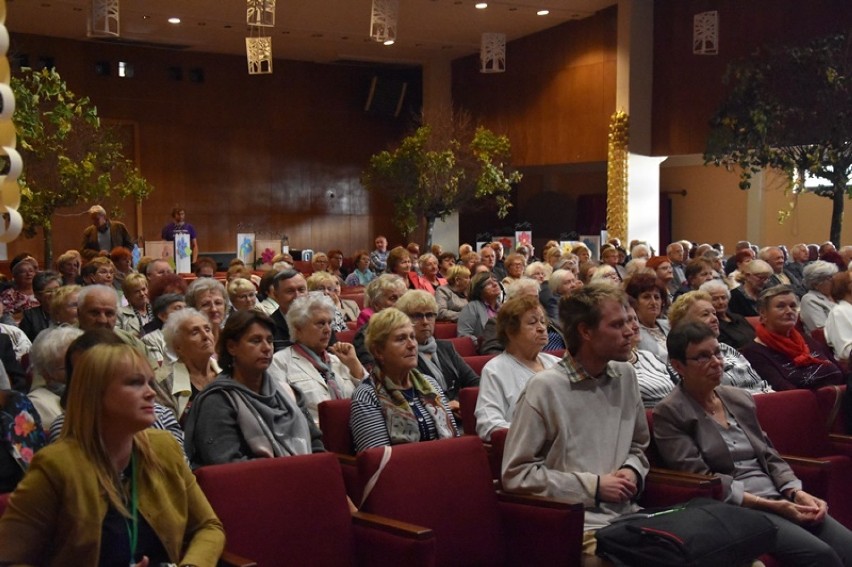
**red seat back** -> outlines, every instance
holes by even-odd
[[[355,448],[350,425],[351,399],[325,400],[318,405],[319,426],[323,434],[323,443],[327,451],[343,454],[355,455]]]
[[[342,293],[338,296],[342,299],[347,299],[355,301],[359,308],[362,309],[364,308],[364,292],[358,293]]]
[[[467,356],[463,357],[464,360],[477,375],[481,376],[482,370],[487,362],[496,356],[496,354],[489,354],[485,355]]]
[[[341,331],[337,331],[335,334],[338,342],[351,343],[353,342],[354,338],[357,333],[358,329],[347,328],[346,330]]]
[[[458,438],[393,446],[392,454],[361,510],[432,528],[436,536],[437,548],[436,564],[443,566],[503,565],[505,556],[497,498],[492,482],[486,452],[479,437],[463,436]],[[359,478],[364,485],[376,471],[383,456],[384,447],[366,450],[358,455]]]
[[[458,354],[462,357],[477,356],[477,348],[475,343],[471,337],[464,336],[466,337],[455,337],[447,339],[452,343]]]
[[[846,385],[832,385],[819,388],[815,392],[820,411],[830,432],[842,434],[852,433],[846,431],[845,424],[844,398],[846,394],[847,389]]]
[[[439,322],[441,321],[435,323],[434,337],[437,339],[451,339],[457,337],[457,323],[453,322]]]
[[[336,456],[330,453],[319,453],[311,455],[266,459],[204,467],[196,471],[198,482],[224,525],[229,551],[256,561],[258,565],[348,566],[353,564],[354,550],[351,514],[348,507],[340,466]]]
[[[820,413],[815,394],[808,390],[789,390],[754,396],[759,423],[779,453],[809,457],[825,456],[831,454],[827,425]]]
[[[464,434],[468,435],[476,435],[476,425],[475,410],[479,391],[479,387],[467,387],[459,390],[458,397]]]

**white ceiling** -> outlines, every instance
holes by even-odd
[[[273,39],[274,58],[321,62],[348,60],[411,64],[418,64],[437,59],[452,59],[478,52],[481,34],[485,32],[503,32],[510,41],[574,19],[585,18],[604,8],[616,4],[618,0],[518,0],[491,2],[486,10],[475,9],[475,0],[400,0],[397,43],[389,47],[369,40],[371,0],[277,0],[275,28],[267,28]],[[122,40],[202,52],[245,54],[245,38],[249,33],[245,24],[245,0],[120,0],[120,30]],[[7,0],[6,25],[10,31],[85,40],[87,36],[87,16],[91,0]],[[168,24],[166,19],[173,16],[181,17],[180,25]],[[539,9],[549,9],[548,16],[535,15]]]

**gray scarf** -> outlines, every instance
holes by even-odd
[[[418,344],[418,351],[420,355],[420,359],[424,362],[429,370],[428,374],[436,380],[441,387],[443,391],[447,391],[447,385],[446,380],[440,366],[440,361],[437,354],[437,344],[434,337],[430,337],[425,344]],[[423,355],[432,355],[430,358]]]

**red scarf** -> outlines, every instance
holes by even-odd
[[[769,331],[762,322],[756,326],[756,334],[758,339],[771,349],[782,353],[792,360],[795,366],[800,367],[815,364],[823,365],[832,364],[829,360],[813,357],[809,346],[802,335],[797,329],[793,328],[789,337]]]

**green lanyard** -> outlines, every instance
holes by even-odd
[[[131,452],[131,508],[130,506],[131,517],[130,521],[125,519],[130,545],[130,566],[135,565],[136,550],[138,542],[138,505],[137,482],[137,475],[135,451]]]

